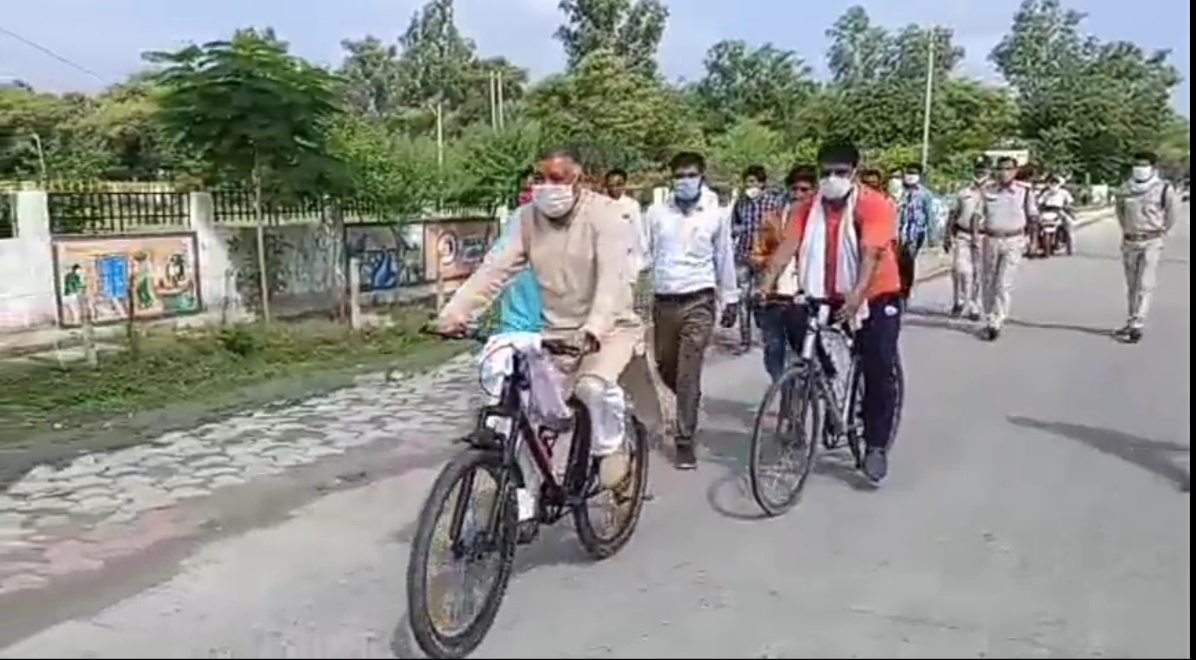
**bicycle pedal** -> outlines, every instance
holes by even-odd
[[[503,437],[498,432],[490,428],[486,427],[477,429],[459,441],[476,447],[489,448],[496,448],[501,446],[503,442]]]

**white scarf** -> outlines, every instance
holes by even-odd
[[[1136,195],[1141,195],[1153,188],[1159,181],[1158,173],[1154,174],[1148,179],[1144,181],[1131,180],[1129,184],[1129,188],[1132,193]]]
[[[800,290],[808,296],[815,298],[827,298],[834,294],[843,294],[853,289],[858,279],[860,246],[855,226],[855,209],[858,192],[854,187],[847,197],[839,225],[838,236],[833,239],[838,241],[837,272],[834,291],[826,291],[826,263],[827,227],[825,210],[821,193],[815,197],[805,229],[798,256],[797,276]],[[868,306],[862,305],[856,322],[866,319]]]

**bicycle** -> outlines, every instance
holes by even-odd
[[[510,579],[517,544],[522,543],[521,526],[553,525],[571,512],[581,546],[597,561],[616,554],[629,540],[637,524],[645,499],[648,468],[648,438],[646,428],[628,412],[627,439],[629,444],[630,482],[616,491],[623,496],[616,504],[623,520],[605,534],[593,522],[587,502],[602,491],[597,484],[597,461],[590,456],[590,419],[586,408],[573,397],[568,401],[572,414],[572,438],[563,475],[559,480],[552,465],[552,451],[559,434],[570,428],[551,428],[532,424],[525,399],[531,385],[524,353],[515,350],[513,375],[506,379],[497,404],[480,408],[475,428],[463,441],[469,445],[446,465],[436,479],[419,515],[406,575],[410,626],[418,646],[431,658],[465,658],[480,645],[495,620]],[[497,573],[471,620],[445,632],[429,600],[428,561],[437,524],[453,493],[460,492],[452,509],[449,530],[451,558],[469,563],[492,557],[497,558]],[[520,522],[518,492],[529,484],[518,457],[525,441],[541,481],[532,518]],[[496,485],[485,520],[466,522],[470,496],[478,471],[486,472]],[[540,346],[552,355],[580,358],[585,352],[565,342],[544,338]],[[501,434],[486,424],[492,417],[510,421],[511,433]],[[447,339],[478,339],[476,331],[450,335],[427,331]]]
[[[810,473],[819,442],[828,452],[847,444],[858,470],[862,468],[865,453],[862,411],[864,379],[859,363],[860,355],[854,343],[854,334],[844,325],[831,323],[832,306],[827,300],[798,297],[794,303],[806,306],[806,330],[799,355],[776,382],[772,383],[763,398],[753,424],[749,478],[753,498],[768,516],[779,516],[796,505]],[[777,431],[785,455],[795,450],[801,463],[789,470],[796,479],[779,500],[772,500],[765,492],[763,476],[766,470],[764,460],[765,424],[773,402],[778,402]],[[891,438],[896,437],[903,405],[904,373],[899,359],[893,375],[897,388],[897,400]],[[848,355],[845,366],[836,364],[835,356]]]

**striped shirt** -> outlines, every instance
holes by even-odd
[[[784,205],[784,200],[777,194],[763,190],[756,198],[742,196],[737,199],[731,216],[731,228],[734,241],[735,260],[738,265],[750,262],[754,240],[765,218],[771,214],[780,214]]]

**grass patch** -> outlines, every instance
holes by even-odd
[[[117,351],[100,353],[98,368],[90,368],[81,361],[64,364],[16,363],[0,364],[0,445],[19,445],[42,432],[130,418],[134,414],[180,404],[204,410],[261,402],[262,396],[276,390],[279,398],[300,395],[303,388],[278,388],[278,382],[300,382],[313,385],[312,389],[349,383],[353,374],[385,368],[412,370],[430,367],[463,349],[419,334],[416,329],[428,317],[423,311],[407,311],[396,318],[393,325],[356,331],[327,321],[239,325],[224,328],[147,332]]]

